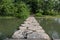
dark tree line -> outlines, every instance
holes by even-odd
[[[59,15],[60,14],[59,10],[60,12],[60,0],[0,0],[0,16],[13,16],[21,18],[26,18],[31,14],[29,13],[34,13],[35,14],[36,13],[38,15]]]

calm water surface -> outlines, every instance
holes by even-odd
[[[50,34],[48,35],[54,39],[60,39],[60,18],[37,18],[38,21],[43,28],[46,32],[46,33]]]

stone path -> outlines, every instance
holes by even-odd
[[[27,20],[23,22],[25,23],[20,25],[22,26],[20,26],[18,31],[15,32],[12,36],[12,38],[19,39],[25,39],[23,38],[28,39],[30,38],[31,39],[37,38],[35,39],[41,39],[50,40],[50,36],[49,38],[48,34],[45,33],[45,32],[39,24],[34,17],[30,17],[26,19]]]

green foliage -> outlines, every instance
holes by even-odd
[[[6,15],[5,16],[13,15],[14,14],[16,10],[15,9],[17,8],[14,7],[13,0],[2,0],[1,3],[0,8],[1,6],[0,15],[4,15],[2,16]]]
[[[53,10],[48,10],[47,13],[47,15],[54,15],[52,16],[57,15],[58,15],[58,12]]]
[[[55,10],[56,12],[60,12],[60,0],[33,0],[33,1],[32,0],[18,0],[18,1],[17,0],[0,0],[0,16],[14,16],[19,18],[27,18],[30,15],[30,13],[40,13],[44,15],[58,15],[59,13],[55,13]],[[54,10],[53,12],[52,10]],[[43,12],[42,11],[43,11]],[[42,12],[42,13],[41,12]]]
[[[43,10],[39,9],[38,8],[37,13],[39,13],[43,14]]]
[[[42,16],[43,12],[44,11],[40,9],[38,10],[37,11],[36,16],[38,17]]]
[[[43,9],[43,15],[59,15],[59,11],[58,10],[60,9],[59,6],[60,2],[59,4],[60,1],[59,0],[55,1],[57,0],[37,0],[37,8],[38,6],[37,10],[41,9],[42,11]]]
[[[30,12],[29,8],[28,8],[27,4],[23,3],[25,2],[19,1],[14,3],[14,0],[2,0],[0,4],[0,8],[1,6],[0,11],[0,16],[14,16],[20,18],[27,18],[29,16]]]
[[[20,2],[19,4],[18,2],[17,8],[18,6],[18,10],[15,16],[16,16],[20,18],[26,18],[30,15],[30,11],[28,7],[24,2]]]
[[[37,18],[38,17],[42,16],[42,14],[40,13],[36,13]]]

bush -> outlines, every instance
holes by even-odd
[[[2,4],[0,4],[0,8],[1,6],[0,11],[0,16],[14,16],[20,18],[27,18],[30,14],[30,10],[28,6],[27,7],[27,3],[26,5],[25,3],[21,1],[17,2],[14,3],[14,0],[8,0],[10,1],[6,0],[2,0],[2,2],[1,0]]]
[[[49,11],[48,9],[47,14],[50,15],[54,15],[52,16],[57,15],[58,15],[58,12],[53,10],[51,10]]]
[[[18,10],[15,16],[19,18],[26,18],[30,15],[30,11],[28,7],[24,2],[20,2],[20,4],[19,2],[17,6]]]
[[[2,0],[0,6],[1,7],[0,10],[0,15],[3,16],[13,16],[16,10],[15,6],[14,8],[13,0],[8,0],[10,1],[6,0]]]
[[[43,10],[39,9],[38,8],[37,13],[39,13],[43,14]]]
[[[36,15],[38,17],[42,16],[43,12],[43,10],[39,9],[38,8]]]
[[[36,13],[37,18],[38,17],[42,16],[42,14],[40,13]]]

